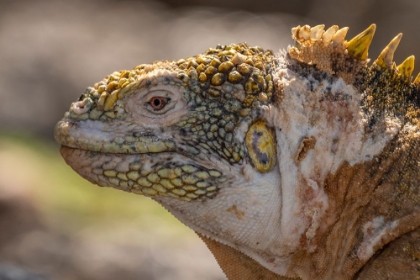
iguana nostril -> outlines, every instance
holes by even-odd
[[[181,136],[185,136],[187,133],[187,131],[183,128],[182,128],[178,131],[180,131]]]
[[[77,115],[81,115],[87,112],[88,112],[91,107],[91,101],[89,98],[85,98],[85,99],[73,103],[71,107],[71,112],[75,113]]]

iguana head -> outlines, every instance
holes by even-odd
[[[396,68],[391,58],[401,36],[395,38],[371,68],[367,66],[367,52],[375,29],[374,25],[350,41],[345,40],[347,29],[300,26],[292,30],[297,45],[277,55],[257,47],[250,47],[245,44],[218,46],[196,56],[176,61],[165,61],[139,65],[132,70],[115,72],[85,91],[56,126],[55,137],[62,146],[61,153],[68,164],[82,176],[93,183],[151,197],[160,203],[186,224],[201,234],[237,249],[276,273],[295,277],[301,275],[290,268],[293,258],[305,252],[314,252],[320,239],[338,219],[329,196],[324,187],[326,180],[345,164],[354,165],[375,158],[402,128],[405,120],[417,114],[412,105],[418,101],[406,102],[415,91],[416,83],[409,83],[415,58],[410,58]],[[374,87],[379,83],[384,83],[387,87]],[[396,98],[388,103],[389,95]]]
[[[102,186],[110,186],[124,190],[155,197],[169,197],[184,201],[198,200],[204,201],[217,195],[223,185],[231,185],[233,181],[241,179],[231,169],[240,170],[245,166],[252,165],[261,172],[269,172],[276,162],[273,130],[265,124],[261,111],[273,100],[273,79],[271,73],[274,67],[273,53],[241,44],[237,45],[220,46],[207,50],[204,54],[186,59],[139,65],[134,70],[115,72],[90,88],[72,106],[56,129],[56,138],[63,146],[62,151],[68,163],[89,180]],[[80,158],[86,159],[88,153],[91,161],[80,166]]]

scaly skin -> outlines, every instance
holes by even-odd
[[[140,65],[132,70],[115,72],[85,91],[56,126],[55,137],[62,146],[61,153],[68,164],[82,176],[93,183],[148,196],[160,203],[184,223],[196,231],[213,253],[229,279],[413,279],[420,277],[420,224],[419,163],[416,156],[420,153],[419,112],[419,77],[412,82],[414,57],[410,57],[397,67],[392,58],[402,35],[395,37],[372,65],[368,67],[368,51],[375,29],[373,25],[350,41],[344,40],[348,28],[299,26],[291,30],[297,45],[277,54],[244,44],[217,47],[197,56],[177,61],[166,61]]]

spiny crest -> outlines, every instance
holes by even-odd
[[[367,67],[367,63],[369,62],[368,53],[369,48],[376,30],[376,25],[373,24],[349,41],[344,40],[348,29],[347,27],[340,29],[335,25],[324,31],[324,25],[320,25],[313,27],[306,25],[292,28],[292,36],[296,41],[296,46],[289,49],[289,53],[291,57],[307,64],[315,65],[319,69],[341,77],[347,82],[353,83],[357,75],[361,69]],[[371,68],[378,68],[387,71],[395,72],[403,81],[411,82],[414,65],[414,56],[410,56],[397,67],[393,60],[394,54],[402,38],[402,34],[398,34],[385,48],[374,62]],[[413,81],[413,85],[420,86],[420,73]]]
[[[399,118],[403,121],[418,125],[420,117],[420,74],[413,80],[414,56],[410,56],[397,66],[394,60],[394,54],[402,38],[402,34],[398,34],[384,49],[370,67],[369,65],[368,51],[377,27],[373,24],[349,41],[345,41],[345,34],[349,28],[340,28],[333,26],[324,31],[324,25],[319,25],[312,28],[306,25],[292,28],[292,36],[296,41],[296,46],[289,49],[289,56],[298,61],[295,65],[306,69],[303,73],[310,73],[314,68],[328,73],[332,76],[341,78],[348,84],[352,84],[361,94],[361,107],[368,119],[369,128],[383,123],[386,116]]]
[[[394,54],[401,40],[402,36],[401,32],[393,39],[391,41],[384,49],[380,54],[378,58],[376,59],[374,63],[382,68],[387,69],[395,68],[395,63],[393,60]]]
[[[416,78],[415,78],[413,83],[418,86],[420,86],[420,73],[419,73]]]
[[[371,26],[361,33],[356,36],[347,43],[347,49],[350,55],[360,60],[364,60],[368,59],[368,50],[372,41],[374,34],[376,30],[376,26],[377,25],[373,24]]]

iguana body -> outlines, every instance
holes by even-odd
[[[152,197],[199,234],[213,253],[229,279],[414,279],[420,276],[420,235],[419,150],[419,77],[411,83],[414,57],[410,57],[396,68],[392,57],[402,35],[397,36],[372,65],[368,66],[367,52],[375,30],[374,25],[348,42],[344,39],[348,29],[300,26],[292,30],[297,46],[277,54],[244,44],[217,47],[197,56],[177,61],[165,61],[141,65],[132,70],[115,72],[86,91],[56,126],[55,137],[62,145],[61,152],[67,163],[83,177],[100,186],[108,186]]]

